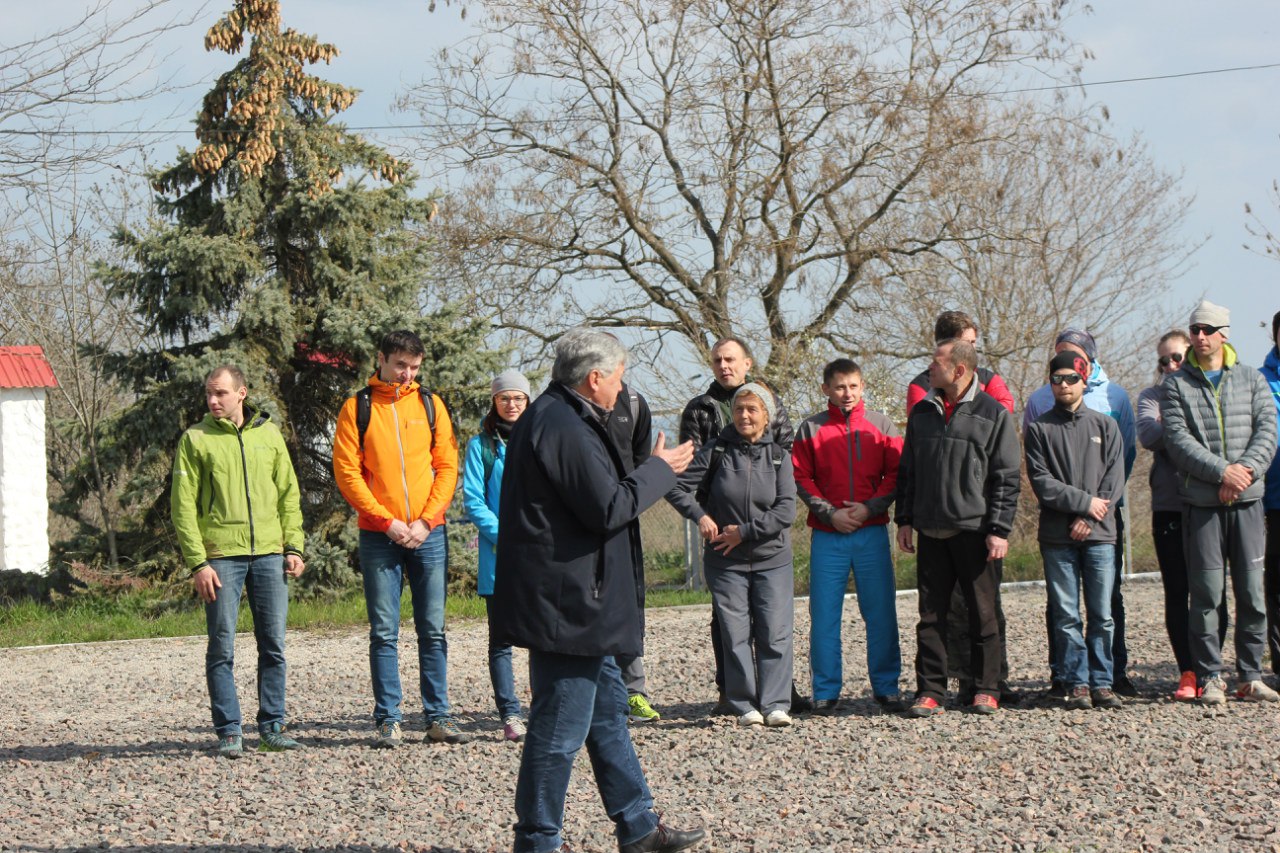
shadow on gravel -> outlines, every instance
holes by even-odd
[[[140,744],[115,745],[70,743],[46,745],[22,746],[0,748],[0,763],[24,761],[31,762],[60,762],[76,760],[94,761],[106,758],[120,759],[141,757],[188,756],[206,751],[212,756],[212,745],[206,750],[203,744],[196,745],[188,741],[160,741]]]
[[[297,851],[297,847],[260,845],[226,844],[192,845],[188,844],[154,844],[133,846],[111,846],[111,850],[126,853],[283,853]],[[416,853],[473,853],[459,848],[430,846],[409,846],[339,845],[330,847],[306,847],[313,853],[404,853],[407,849]],[[88,846],[64,848],[51,848],[24,846],[15,849],[37,853],[86,853],[102,850],[102,846]]]

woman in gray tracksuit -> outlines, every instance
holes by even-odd
[[[794,584],[790,530],[796,514],[796,490],[790,454],[774,442],[767,425],[776,416],[774,395],[759,383],[746,383],[733,395],[733,424],[703,446],[669,498],[684,516],[696,522],[706,542],[704,566],[720,627],[726,662],[725,697],[743,725],[787,726],[792,722],[789,715],[793,661],[793,602]]]

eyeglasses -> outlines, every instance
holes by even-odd
[[[527,405],[528,401],[528,397],[522,394],[511,394],[494,397],[495,401],[498,405],[523,407]]]
[[[1175,352],[1168,355],[1158,357],[1158,362],[1161,367],[1168,367],[1171,363],[1176,364],[1181,364],[1184,359],[1183,353]]]
[[[1082,377],[1076,373],[1066,373],[1062,374],[1055,374],[1050,377],[1050,380],[1053,385],[1060,385],[1064,383],[1070,386],[1073,386],[1082,381]]]
[[[1200,335],[1209,336],[1219,332],[1221,329],[1228,328],[1228,325],[1216,326],[1205,324],[1194,324],[1189,327],[1190,334],[1195,335]]]

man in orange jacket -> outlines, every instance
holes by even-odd
[[[389,748],[401,745],[402,695],[398,664],[398,641],[402,585],[409,585],[418,646],[421,697],[429,741],[459,743],[466,739],[451,716],[447,695],[447,645],[444,628],[447,569],[445,511],[454,494],[458,473],[458,449],[447,411],[440,398],[421,392],[416,379],[426,351],[420,338],[409,330],[387,333],[377,352],[377,371],[369,380],[367,389],[347,400],[338,417],[333,450],[334,477],[342,494],[358,513],[359,557],[370,627],[370,667],[374,696],[375,746]]]

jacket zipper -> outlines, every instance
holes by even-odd
[[[400,462],[400,469],[405,502],[405,523],[410,523],[410,503],[403,443],[400,430],[400,422],[395,407],[395,395],[391,403]],[[396,397],[400,393],[397,388]]]
[[[755,455],[754,451],[759,445],[748,445],[747,450],[747,456],[749,463],[747,481],[746,498],[744,504],[743,518],[749,518],[752,504],[751,501],[752,484],[755,465]],[[747,559],[748,571],[751,571],[753,566],[753,550],[748,545],[747,550]],[[739,525],[740,537],[741,535],[741,525]]]
[[[854,439],[850,428],[852,412],[849,412],[845,417],[845,426],[846,443],[849,459],[849,498],[851,502],[856,502],[854,482]]]
[[[247,456],[243,439],[242,428],[235,428],[242,460],[242,470],[245,489],[246,505],[248,517],[249,530],[250,558],[256,556],[255,547],[255,534],[250,491],[250,486],[247,468]]]

